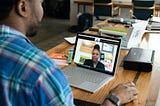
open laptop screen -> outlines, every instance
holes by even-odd
[[[116,39],[105,37],[93,35],[86,34],[82,33],[78,33],[77,35],[75,48],[74,55],[74,63],[76,63],[78,65],[86,67],[94,70],[99,71],[106,73],[114,74],[116,66],[118,56],[120,47],[120,43],[121,41],[120,39]]]

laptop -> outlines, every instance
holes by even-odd
[[[76,40],[74,49],[73,60],[76,65],[71,65],[63,69],[65,75],[68,80],[70,85],[77,88],[94,93],[101,88],[106,84],[112,79],[114,78],[116,67],[118,57],[120,48],[121,39],[112,38],[103,36],[92,35],[83,33],[78,33],[76,37]],[[100,49],[100,56],[98,61],[104,64],[104,68],[94,68],[88,65],[84,65],[85,60],[91,60],[92,58],[92,52],[94,45],[99,45]]]

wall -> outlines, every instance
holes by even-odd
[[[156,5],[157,4],[160,4],[160,0],[155,0]]]
[[[77,11],[77,4],[74,3],[74,0],[70,0],[70,23],[71,25],[75,25],[77,23],[77,19],[76,21],[77,17],[76,19]]]
[[[75,2],[74,4],[74,0],[70,0],[70,25],[77,25],[77,16],[79,15],[77,9],[78,11],[78,6]],[[86,6],[86,11],[87,13],[91,13],[91,6]],[[83,8],[82,4],[80,7],[80,12],[82,12]]]

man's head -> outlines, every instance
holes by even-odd
[[[31,36],[35,35],[42,19],[43,15],[42,0],[0,0],[0,24],[5,24],[14,28],[29,36]]]

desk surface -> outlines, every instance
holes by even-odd
[[[160,46],[159,38],[160,40],[160,33],[147,33],[143,36],[142,41],[140,47],[153,49],[156,51],[155,54],[155,58],[154,62],[153,71],[151,72],[142,72],[140,75],[140,76],[137,81],[136,86],[139,91],[138,99],[126,105],[127,106],[146,106],[144,105],[150,106],[154,106],[158,95],[158,91],[160,86],[160,63],[160,59],[157,57],[160,57],[160,51],[158,47],[159,44]],[[81,90],[76,88],[72,87],[73,94],[75,99],[85,102],[87,102],[95,104],[101,104],[110,90],[118,84],[124,82],[133,81],[134,77],[135,77],[137,72],[135,71],[128,70],[124,70],[120,65],[124,57],[127,53],[129,51],[125,50],[121,50],[120,53],[117,66],[117,71],[115,77],[110,83],[106,85],[94,94],[87,92]],[[73,45],[71,45],[67,42],[64,42],[47,51],[48,55],[49,54],[53,52],[58,53],[65,53],[67,54],[69,48],[73,47]],[[87,30],[85,33],[91,33],[96,34],[95,32],[91,32]],[[106,24],[106,22],[102,22],[101,24]],[[60,66],[60,68],[63,68],[65,66]]]

